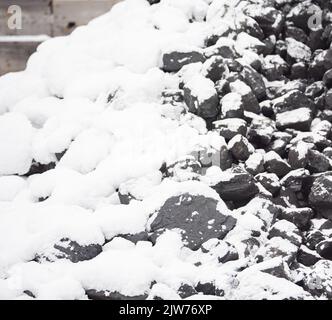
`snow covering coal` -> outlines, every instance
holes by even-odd
[[[104,300],[173,299],[332,299],[332,1],[314,0],[163,0],[159,1],[124,0],[113,7],[110,12],[75,30],[70,36],[51,39],[43,43],[31,57],[25,71],[0,77],[0,299],[87,299]]]

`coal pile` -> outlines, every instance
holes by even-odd
[[[332,299],[332,2],[325,0],[178,0],[125,1],[116,5],[112,11],[66,38],[54,39],[44,43],[30,60],[27,71],[0,79],[0,298],[23,299],[161,300],[175,299],[266,300],[270,299],[289,300]]]

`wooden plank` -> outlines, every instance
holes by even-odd
[[[51,0],[0,0],[0,35],[37,35],[41,34],[52,35],[52,24],[53,22]],[[10,5],[17,5],[21,7],[22,11],[22,30],[11,30],[8,26],[8,19],[12,16],[8,13],[8,9]]]
[[[54,36],[65,35],[70,33],[78,26],[86,24],[94,18],[99,16],[105,13],[110,10],[112,6],[122,0],[53,0],[53,11],[54,19],[53,34]]]
[[[70,33],[76,26],[86,24],[92,19],[108,11],[116,3],[123,0],[14,0],[0,0],[0,35],[10,36],[35,35],[45,34],[48,35],[62,35]],[[35,50],[40,42],[5,41],[0,39],[0,75],[9,72],[23,70],[29,57]],[[13,4],[21,6],[23,13],[23,30],[12,30],[8,29],[7,22],[9,17],[7,13],[8,7]]]
[[[10,72],[20,71],[25,69],[27,61],[31,54],[35,52],[37,47],[39,46],[40,42],[32,41],[21,42],[9,41],[8,42],[2,41],[0,44],[0,75]]]

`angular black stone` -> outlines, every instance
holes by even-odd
[[[273,107],[276,113],[288,111],[300,108],[307,108],[313,111],[315,111],[316,108],[314,102],[303,93],[298,90],[294,90],[277,99],[274,104]]]
[[[262,29],[264,32],[265,36],[272,35],[278,35],[282,30],[285,20],[285,18],[282,12],[272,7],[269,7],[267,3],[265,7],[258,7],[257,10],[250,10],[250,11],[246,13],[248,14],[257,21],[259,25]]]
[[[184,88],[184,100],[189,109],[189,111],[205,119],[215,118],[218,115],[219,111],[219,100],[216,90],[215,93],[208,98],[203,101],[197,96],[192,92],[191,88],[190,88],[186,86]]]
[[[311,250],[304,246],[301,246],[298,252],[297,257],[297,261],[302,264],[308,267],[312,266],[322,258],[316,253],[317,252]]]
[[[274,173],[280,178],[281,178],[288,174],[291,170],[291,168],[289,164],[284,160],[276,153],[272,151],[271,151],[266,155],[268,155],[265,159],[265,168],[268,172],[273,173]]]
[[[311,109],[307,108],[298,108],[300,109],[295,109],[290,111],[286,111],[281,113],[276,114],[276,125],[279,130],[283,130],[287,128],[293,129],[301,131],[309,131],[310,129],[313,118],[313,112]]]
[[[262,77],[257,71],[252,68],[248,66],[244,66],[244,67],[241,73],[245,83],[250,87],[258,100],[258,101],[262,101],[265,98],[266,94],[266,87]]]
[[[332,110],[332,89],[331,89],[327,91],[325,95],[325,105],[327,109]]]
[[[173,52],[165,53],[163,56],[163,69],[167,72],[175,72],[179,71],[182,67],[190,63],[203,62],[206,60],[204,56],[201,52],[196,51],[186,52],[175,51]]]
[[[278,55],[269,55],[264,58],[264,59],[262,67],[262,72],[266,78],[270,81],[281,80],[284,75],[289,71],[289,65]]]
[[[221,136],[225,138],[226,142],[230,140],[238,134],[243,135],[241,136],[246,136],[247,130],[247,126],[248,126],[245,120],[237,118],[228,118],[230,119],[225,119],[214,122],[214,128],[218,131]]]
[[[306,33],[301,28],[290,25],[288,25],[285,29],[285,37],[287,38],[289,37],[294,39],[305,44],[308,42],[308,37]]]
[[[321,80],[326,71],[332,68],[332,49],[327,49],[329,50],[316,50],[314,54],[313,53],[313,58],[311,62],[309,64],[308,75],[312,78],[316,80]]]
[[[187,193],[168,199],[160,209],[151,225],[151,232],[155,233],[161,230],[170,229],[168,230],[177,229],[183,230],[182,235],[186,246],[193,250],[197,250],[203,243],[210,239],[215,238],[221,239],[225,237],[228,232],[236,225],[236,219],[231,216],[225,215],[217,210],[218,201],[214,199],[201,196],[194,196]]]
[[[331,166],[329,158],[327,157],[323,154],[316,150],[309,150],[308,153],[308,162],[307,166],[308,170],[312,173],[322,173],[327,171],[330,170]]]
[[[324,89],[324,85],[322,81],[316,81],[307,87],[305,93],[306,96],[312,99],[319,97],[320,95],[324,93],[325,87]]]
[[[255,176],[255,180],[260,183],[261,183],[262,186],[274,196],[279,192],[281,186],[280,183],[279,179],[277,175],[273,173],[261,173]]]
[[[256,118],[252,119],[250,127],[249,126],[248,137],[249,141],[256,147],[258,148],[262,148],[267,147],[270,143],[273,137],[273,134],[276,129],[275,122],[272,120],[266,117],[261,116]]]
[[[181,298],[184,299],[197,294],[197,293],[196,289],[192,286],[188,284],[182,284],[178,290],[178,293]]]
[[[221,79],[226,70],[225,63],[224,59],[222,57],[218,56],[213,56],[210,58],[204,63],[203,68],[203,73],[205,77],[213,81],[214,82],[216,82]]]
[[[330,260],[332,260],[332,240],[328,240],[320,243],[316,246],[316,249],[317,253],[325,259]]]
[[[296,192],[301,191],[303,183],[308,176],[309,176],[309,172],[307,170],[303,169],[296,169],[298,170],[293,170],[286,175],[280,182],[282,186]]]
[[[319,230],[312,230],[306,234],[305,239],[305,245],[311,250],[316,250],[317,245],[322,242],[326,240],[328,238]]]
[[[315,180],[311,189],[309,197],[310,204],[321,214],[326,218],[332,219],[332,176],[326,175],[322,175]]]
[[[323,82],[328,89],[332,88],[332,69],[327,70],[323,77]]]
[[[239,172],[231,174],[228,180],[221,181],[214,186],[213,187],[224,201],[231,201],[238,202],[250,200],[252,198],[259,192],[259,190],[252,175],[248,173],[244,172]]]
[[[302,242],[302,236],[298,228],[292,223],[286,220],[280,220],[272,226],[270,230],[269,229],[268,238],[270,239],[274,237],[280,237],[289,241],[295,245],[300,246]]]
[[[59,259],[67,259],[74,263],[93,259],[102,252],[102,246],[98,244],[82,245],[78,244],[76,241],[72,241],[67,238],[63,238],[57,243],[53,245],[54,251],[50,254],[38,253],[34,259],[39,262],[44,261],[49,261],[53,262]]]
[[[246,161],[254,150],[253,146],[252,146],[246,138],[241,135],[238,135],[231,139],[228,145],[228,148],[232,154],[233,158],[237,160],[244,161]]]

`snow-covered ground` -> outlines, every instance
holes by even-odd
[[[280,180],[286,185],[291,166],[274,151],[267,152],[254,146],[240,132],[248,119],[267,126],[261,130],[268,136],[276,130],[275,122],[260,113],[261,92],[236,78],[231,86],[232,91],[221,98],[210,72],[214,57],[226,48],[237,54],[233,59],[250,70],[255,61],[262,61],[266,54],[260,51],[266,44],[246,31],[256,28],[255,20],[244,14],[251,5],[264,12],[265,8],[294,1],[180,0],[167,0],[151,5],[145,0],[126,0],[114,6],[110,12],[75,30],[70,36],[46,40],[31,57],[25,71],[0,77],[0,299],[29,299],[148,298],[160,297],[164,299],[203,298],[203,294],[225,299],[313,299],[313,292],[298,284],[311,274],[329,272],[330,260],[318,261],[316,269],[292,264],[302,242],[297,226],[285,220],[274,228],[280,233],[271,239],[269,231],[275,221],[273,187],[280,188]],[[226,141],[218,130],[209,130],[208,119],[217,117],[219,100],[223,114],[235,121],[217,119],[219,124],[236,133]],[[312,116],[304,105],[302,111],[291,118],[291,110],[277,116],[279,127],[293,125]],[[167,70],[164,58],[178,51],[183,55],[183,68]],[[234,192],[222,189],[235,178],[245,190],[237,197],[244,204],[232,206]],[[258,167],[273,168],[274,160],[287,171],[280,176],[271,169],[266,177],[256,177]],[[228,149],[239,163],[237,168],[223,167],[228,160],[222,156]],[[179,88],[196,99],[184,102],[174,100]],[[322,296],[331,298],[332,274],[321,277],[328,280]],[[253,100],[251,109],[241,111],[243,96]],[[220,37],[215,44],[207,46],[206,40],[213,35]],[[235,33],[245,20],[249,30]],[[271,179],[271,190],[263,186],[263,179]],[[223,71],[229,78],[233,72],[226,64]],[[174,69],[174,60],[169,59],[169,67]],[[184,63],[188,54],[193,61]],[[298,44],[291,41],[290,49]]]

